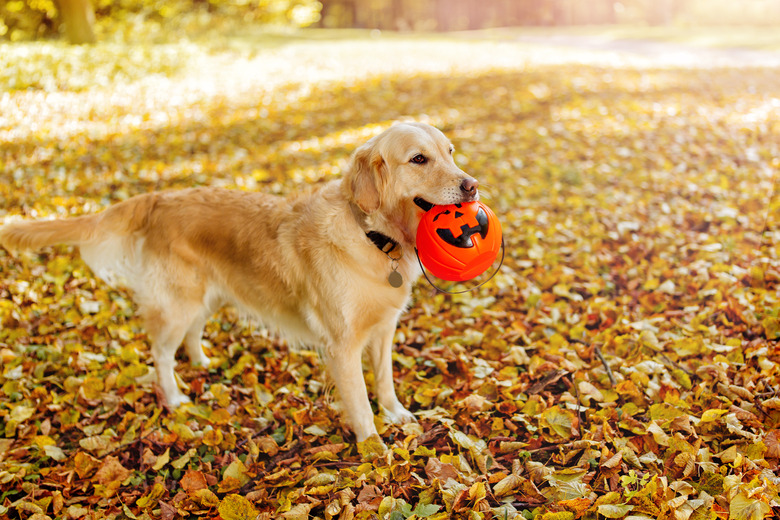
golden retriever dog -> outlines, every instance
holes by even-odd
[[[377,432],[362,369],[362,351],[368,349],[376,383],[375,391],[380,409],[391,423],[405,423],[416,419],[399,401],[394,390],[391,356],[395,327],[409,300],[412,285],[420,273],[414,251],[416,231],[425,207],[478,200],[478,182],[455,165],[450,142],[437,128],[424,124],[399,122],[355,150],[345,174],[306,193],[283,198],[266,194],[204,187],[142,194],[114,205],[97,214],[58,220],[6,223],[0,230],[0,243],[9,250],[29,249],[58,244],[78,245],[82,257],[94,273],[109,284],[129,287],[149,338],[160,389],[171,408],[190,401],[179,389],[174,376],[175,354],[183,342],[192,364],[209,365],[201,344],[203,328],[210,316],[223,305],[233,305],[294,343],[317,348],[336,387],[346,420],[360,442]]]

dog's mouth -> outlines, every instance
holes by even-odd
[[[433,208],[434,204],[431,203],[424,199],[420,197],[416,197],[413,202],[424,211],[426,212]]]

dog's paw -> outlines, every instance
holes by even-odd
[[[209,368],[211,364],[212,360],[207,356],[203,353],[195,359],[190,360],[192,366],[197,367]]]
[[[389,423],[399,425],[408,423],[417,422],[416,417],[399,403],[391,409],[385,408],[383,406],[383,414]]]
[[[171,396],[166,399],[167,405],[170,409],[174,409],[178,408],[183,405],[191,403],[191,399],[187,396],[180,393],[176,395]]]

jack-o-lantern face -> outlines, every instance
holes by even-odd
[[[475,277],[487,270],[495,260],[501,247],[501,225],[494,213],[483,203],[476,201],[460,204],[434,207],[424,214],[417,231],[416,239],[418,254],[423,265],[437,277],[452,281],[464,281]]]
[[[436,229],[437,235],[447,243],[459,248],[467,248],[474,247],[474,243],[471,238],[473,235],[478,233],[481,238],[485,239],[489,230],[489,222],[488,217],[485,211],[482,207],[478,208],[475,214],[467,213],[463,211],[462,204],[457,204],[455,210],[446,210],[435,215],[432,222],[436,222],[443,216],[453,215],[451,219],[447,219],[448,221],[447,227],[441,227]]]

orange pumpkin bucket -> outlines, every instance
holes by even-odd
[[[435,276],[441,279],[451,281],[463,281],[472,279],[486,271],[495,261],[502,246],[502,231],[500,222],[491,209],[480,201],[451,205],[435,206],[424,214],[418,227],[416,238],[417,253],[421,264]]]

